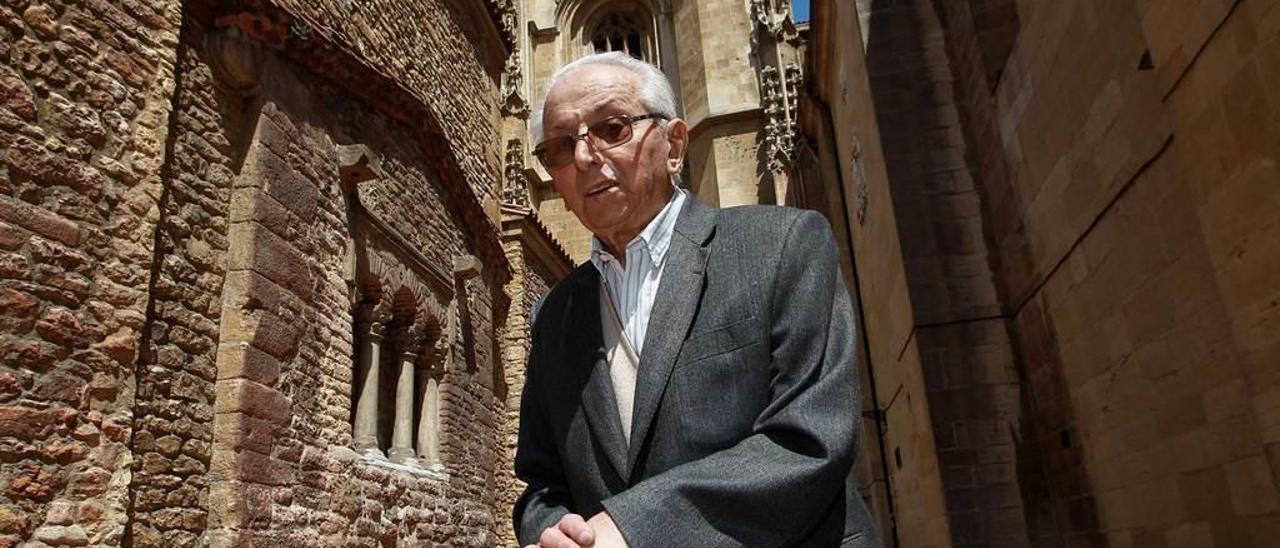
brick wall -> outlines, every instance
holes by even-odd
[[[193,545],[243,542],[494,545],[508,529],[509,508],[496,478],[510,465],[502,452],[507,392],[496,332],[506,320],[508,264],[498,245],[493,193],[496,170],[497,68],[506,54],[488,4],[413,3],[399,18],[369,6],[365,15],[338,14],[336,5],[244,3],[224,14],[203,3],[22,2],[0,6],[0,308],[0,451],[0,544]],[[377,218],[397,254],[422,276],[448,279],[458,257],[479,257],[478,276],[436,292],[457,319],[441,391],[443,474],[372,461],[350,450],[355,349],[349,246],[358,218]],[[357,143],[376,158],[377,178],[355,189],[343,186],[346,148]],[[420,33],[407,32],[423,19],[438,22]]]
[[[507,525],[494,479],[502,465],[498,430],[506,405],[494,391],[496,323],[494,290],[503,278],[505,264],[485,264],[479,277],[455,285],[453,294],[427,295],[458,312],[446,367],[441,381],[441,450],[444,476],[367,459],[350,451],[353,398],[355,317],[348,279],[346,241],[359,216],[375,219],[396,235],[382,237],[377,249],[408,265],[419,255],[427,268],[449,276],[456,257],[478,252],[458,208],[449,206],[442,175],[424,159],[423,146],[415,131],[366,106],[289,60],[268,58],[262,70],[261,107],[236,186],[230,245],[240,252],[231,259],[224,299],[211,496],[209,538],[219,542],[391,542],[491,546]],[[358,143],[378,158],[378,177],[358,185],[353,195],[344,196],[337,144]]]
[[[162,175],[175,75],[175,52],[180,17],[177,2],[36,2],[20,0],[0,7],[0,206],[0,418],[0,545],[11,546],[31,541],[119,545],[128,523],[132,421],[139,338],[146,324]]]

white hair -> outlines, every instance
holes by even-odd
[[[666,76],[658,67],[622,52],[608,52],[588,55],[562,67],[552,76],[546,89],[550,92],[563,77],[579,69],[595,65],[606,65],[624,69],[636,75],[639,79],[638,101],[650,112],[661,115],[669,120],[679,116],[674,92],[670,83]],[[542,119],[546,104],[546,96],[542,102],[542,107],[536,110],[531,118],[531,131],[536,140],[544,139]]]

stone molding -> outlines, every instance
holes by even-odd
[[[697,140],[703,133],[715,126],[729,124],[759,118],[764,114],[764,108],[752,106],[735,110],[714,112],[700,118],[687,120],[690,126],[689,137],[690,142]]]
[[[574,264],[568,252],[551,231],[541,220],[533,208],[503,205],[502,210],[503,241],[519,241],[525,248],[533,253],[550,271],[558,279],[568,275]]]

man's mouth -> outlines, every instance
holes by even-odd
[[[587,198],[598,196],[619,185],[616,181],[605,181],[591,188],[586,194]]]

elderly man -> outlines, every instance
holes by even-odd
[[[838,269],[830,228],[819,214],[781,207],[710,208],[676,187],[690,132],[677,116],[672,88],[658,68],[618,53],[592,55],[564,67],[553,77],[536,132],[544,139],[534,150],[570,209],[593,234],[591,258],[547,294],[534,321],[515,468],[528,487],[513,509],[519,542],[547,547],[871,546],[877,543],[861,499],[847,477],[856,453],[858,404],[852,308]]]

